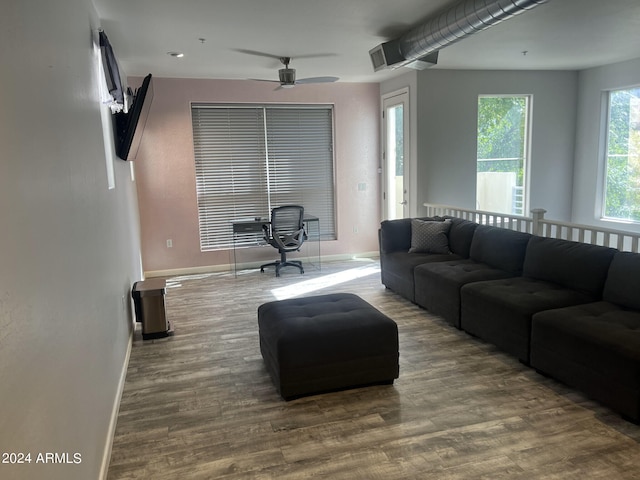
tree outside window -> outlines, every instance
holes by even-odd
[[[522,95],[518,96],[479,96],[478,103],[477,157],[477,209],[509,214],[524,214],[527,192],[525,191],[526,179],[528,143],[528,125],[530,96]]]

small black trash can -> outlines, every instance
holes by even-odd
[[[136,321],[142,323],[142,336],[144,340],[150,339],[163,338],[173,334],[173,329],[170,321],[167,319],[165,303],[166,283],[165,279],[150,279],[148,280],[135,282],[132,291],[132,296],[134,301],[136,317]]]

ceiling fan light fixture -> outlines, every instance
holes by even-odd
[[[279,70],[279,78],[282,86],[294,86],[296,78],[296,73],[295,69],[289,68],[284,68]]]

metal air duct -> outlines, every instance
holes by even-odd
[[[375,71],[387,68],[397,68],[403,66],[412,66],[419,69],[434,64],[433,57],[439,50],[472,34],[485,29],[548,1],[549,0],[464,0],[457,3],[442,13],[433,17],[417,27],[410,30],[398,38],[377,46],[369,52]]]

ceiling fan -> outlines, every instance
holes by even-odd
[[[296,79],[296,70],[288,66],[292,59],[293,58],[284,56],[278,56],[266,53],[249,50],[237,50],[243,53],[273,58],[277,58],[285,67],[278,70],[279,76],[279,80],[274,80],[254,79],[260,81],[276,82],[281,84],[278,88],[291,88],[298,84],[327,83],[335,82],[340,78],[333,76],[311,77],[310,78]],[[332,56],[332,54],[315,54],[311,55],[305,55],[299,56],[305,58],[310,58],[324,56]]]

